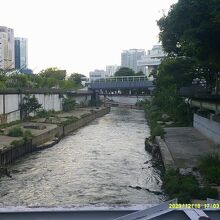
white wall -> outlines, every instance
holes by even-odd
[[[194,114],[193,126],[198,130],[204,135],[209,138],[217,144],[220,144],[220,123],[215,122],[208,119],[200,116],[196,114]]]
[[[0,124],[3,123],[8,123],[16,120],[20,120],[20,113],[19,106],[21,102],[21,97],[22,99],[25,95],[26,94],[19,95],[21,94],[0,94]],[[34,94],[38,101],[42,106],[42,108],[46,110],[50,110],[61,111],[62,109],[62,98],[60,98],[59,94]],[[73,97],[76,101],[78,104],[85,103],[83,104],[88,104],[91,99],[91,95],[87,95],[87,99],[86,96],[82,95],[82,96]],[[5,115],[3,115],[4,111],[3,100],[3,96],[5,96]]]
[[[6,95],[0,94],[0,123],[4,123],[6,122],[2,120],[6,117],[6,121],[8,123],[16,120],[20,120],[20,113],[19,106],[21,102],[21,95],[19,94],[4,94]],[[35,96],[38,100],[39,104],[42,104],[42,108],[46,110],[50,110],[54,109],[56,111],[61,111],[62,109],[62,100],[63,99],[59,98],[59,94],[34,94]],[[4,106],[3,97],[4,95],[5,97],[5,107]],[[26,95],[22,94],[22,98]],[[3,116],[4,111],[5,108],[5,116],[4,114]]]
[[[61,102],[63,101],[59,98],[59,94],[35,94],[35,96],[38,100],[39,104],[41,104],[43,109],[47,110],[51,110],[54,109],[56,111],[61,111],[62,106]]]
[[[74,97],[75,100],[77,104],[81,104],[88,105],[90,100],[91,100],[91,95],[87,95],[87,97],[85,96],[80,96]]]
[[[17,111],[20,103],[20,98],[21,98],[19,94],[6,94],[5,97],[5,113],[9,113],[15,111]]]

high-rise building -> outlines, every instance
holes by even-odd
[[[162,45],[154,45],[152,49],[150,50],[148,50],[148,54],[147,55],[142,57],[142,59],[138,61],[138,66],[143,67],[147,67],[147,76],[151,79],[153,79],[153,76],[149,76],[152,71],[157,69],[160,64],[162,59],[166,56],[166,54],[163,49]]]
[[[0,69],[7,70],[12,69],[15,67],[14,54],[14,30],[10,28],[4,26],[0,26]]]
[[[28,67],[28,43],[26,38],[17,38],[16,36],[15,41],[15,68],[18,69],[27,69]]]
[[[143,71],[144,75],[145,73],[145,67],[141,67],[137,65],[137,61],[142,59],[142,57],[146,55],[146,53],[144,49],[131,49],[129,50],[123,50],[121,54],[121,67],[127,67],[133,69],[135,73],[140,72],[138,71]]]
[[[89,74],[90,82],[94,81],[98,79],[105,78],[106,74],[107,73],[103,70],[99,70],[97,69],[95,70],[90,72]]]
[[[119,70],[120,68],[120,66],[119,66],[115,64],[116,65],[107,65],[106,68],[106,77],[109,77],[114,76],[115,72]]]

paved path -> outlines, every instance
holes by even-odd
[[[205,154],[216,152],[220,152],[220,146],[216,146],[212,141],[208,139],[193,127],[175,127],[171,128],[165,128],[166,133],[165,136],[165,144],[166,144],[171,155],[174,161],[175,166],[179,168],[183,168],[194,167],[198,164],[198,159],[203,155],[207,155]]]

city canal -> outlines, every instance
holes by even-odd
[[[9,168],[12,178],[6,177],[1,178],[0,183],[0,207],[9,206],[79,206],[89,205],[98,206],[119,205],[144,204],[152,204],[159,203],[164,199],[162,195],[155,192],[161,192],[161,180],[158,172],[155,168],[151,167],[151,156],[144,149],[144,139],[149,136],[149,129],[145,119],[143,111],[112,108],[111,113],[95,120],[87,126],[80,129],[63,139],[56,145],[48,149],[30,154],[18,160],[12,165]]]

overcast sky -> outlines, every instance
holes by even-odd
[[[29,67],[33,69],[35,73],[48,67],[56,67],[67,70],[69,74],[73,72],[78,72],[88,76],[89,71],[96,69],[105,69],[106,65],[120,64],[120,56],[122,50],[135,48],[149,50],[153,45],[158,43],[158,35],[159,31],[156,22],[162,15],[163,11],[167,12],[171,4],[176,3],[178,0],[0,0],[1,11],[0,14],[0,26],[6,26],[14,29],[15,37],[24,37],[28,38],[29,48]]]

